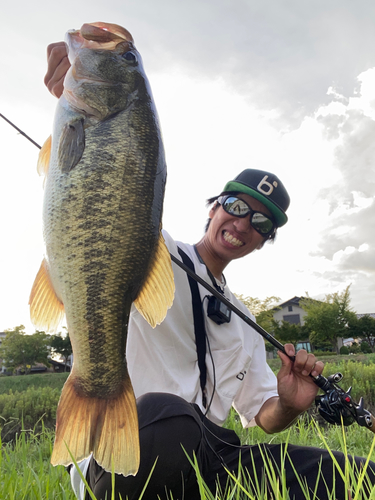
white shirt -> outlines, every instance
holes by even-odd
[[[146,322],[134,306],[132,307],[127,340],[127,360],[129,372],[136,398],[148,392],[167,392],[175,394],[190,402],[196,403],[205,413],[202,402],[194,328],[191,291],[186,273],[173,263],[176,292],[173,304],[161,325],[154,329]],[[240,415],[243,426],[248,426],[264,402],[271,397],[277,396],[277,380],[267,363],[263,338],[237,315],[232,313],[230,322],[218,325],[207,316],[207,301],[204,297],[210,294],[203,286],[199,285],[199,289],[202,300],[207,337],[212,355],[212,360],[208,348],[206,355],[207,379],[206,390],[208,403],[213,393],[213,399],[207,417],[219,425],[223,424],[232,405]],[[193,246],[174,241],[164,230],[163,234],[169,251],[181,260],[177,249],[177,245],[192,259],[197,274],[210,284],[212,283],[205,265],[199,261]],[[245,314],[255,320],[248,310],[230,291],[227,285],[224,290],[225,297]],[[214,370],[216,380],[214,384]]]

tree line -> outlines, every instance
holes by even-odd
[[[62,333],[60,332],[54,335],[49,335],[42,331],[37,331],[33,334],[26,334],[24,325],[21,325],[5,331],[6,335],[0,346],[0,359],[8,372],[15,372],[19,371],[26,374],[29,373],[32,367],[39,363],[49,366],[49,360],[52,355],[60,355],[66,364],[69,356],[73,353],[68,332]]]
[[[308,296],[300,301],[299,305],[307,313],[304,319],[304,324],[292,324],[286,321],[276,322],[273,317],[277,308],[276,304],[280,302],[280,298],[274,296],[261,300],[256,298],[237,296],[255,316],[258,324],[283,344],[288,343],[296,344],[308,340],[315,350],[327,350],[339,352],[337,338],[352,338],[357,340],[350,349],[354,352],[375,352],[375,319],[368,315],[358,318],[350,305],[350,284],[344,291],[326,295],[324,300],[318,301],[313,299]],[[346,351],[347,348],[342,349],[342,353]],[[266,347],[272,350],[272,346]]]
[[[280,298],[274,296],[268,297],[264,300],[236,295],[248,308],[256,318],[258,324],[283,344],[288,343],[296,344],[308,340],[315,350],[324,350],[337,351],[337,339],[351,337],[360,341],[351,347],[351,351],[375,352],[375,319],[367,315],[358,318],[350,306],[350,291],[348,286],[344,291],[327,295],[323,301],[314,300],[307,295],[299,304],[306,312],[303,325],[290,323],[286,321],[278,322],[274,320],[273,316]],[[0,358],[8,371],[15,372],[20,369],[24,373],[30,373],[31,367],[38,363],[42,363],[48,366],[50,356],[59,355],[63,358],[66,364],[68,357],[73,353],[68,331],[58,333],[54,335],[49,335],[42,331],[38,331],[30,335],[26,334],[24,325],[20,325],[11,330],[6,330],[6,336],[0,347]],[[266,343],[266,348],[272,350],[273,346]]]

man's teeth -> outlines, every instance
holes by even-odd
[[[226,241],[235,246],[240,247],[244,245],[244,243],[233,236],[227,231],[224,231],[223,236],[225,240]]]

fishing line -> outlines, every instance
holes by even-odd
[[[32,139],[24,132],[20,129],[13,123],[3,115],[0,112],[0,117],[2,118],[13,127],[22,135],[26,138],[37,147],[40,149],[42,148],[41,146]]]

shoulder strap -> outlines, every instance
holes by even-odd
[[[206,382],[207,374],[205,361],[206,353],[206,332],[204,324],[203,309],[197,282],[192,277],[188,276],[189,285],[191,290],[194,321],[194,325],[196,345],[198,360],[198,365],[200,372],[200,384],[202,392],[202,401],[204,408],[206,408],[207,402],[205,385],[206,387]],[[182,249],[178,247],[178,251],[185,265],[195,272],[194,263]]]

